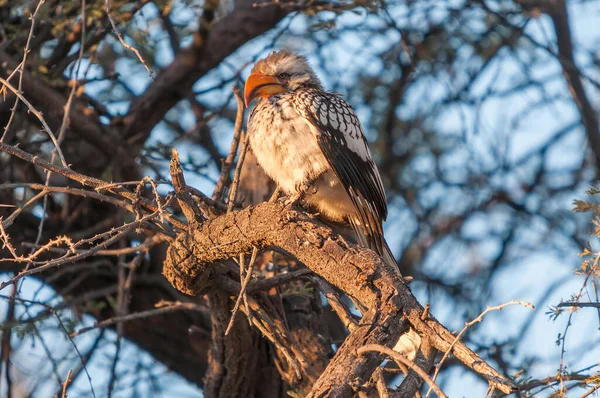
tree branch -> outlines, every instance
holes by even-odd
[[[136,142],[144,142],[155,125],[162,120],[167,112],[178,102],[188,96],[194,82],[221,63],[228,56],[245,43],[275,27],[288,13],[292,11],[292,7],[284,7],[285,2],[270,2],[255,8],[255,0],[236,0],[234,11],[210,26],[208,31],[202,40],[197,40],[192,47],[180,50],[173,62],[157,76],[156,81],[139,97],[133,101],[129,113],[124,117],[125,131],[125,137],[140,137]]]
[[[563,72],[573,99],[579,110],[581,115],[581,121],[585,129],[589,144],[595,156],[597,167],[600,167],[600,129],[598,117],[585,92],[580,76],[580,72],[575,64],[572,38],[570,30],[568,12],[565,0],[557,0],[549,5],[549,14],[552,19],[557,40],[558,50],[558,60],[563,68]]]
[[[423,308],[400,279],[385,269],[380,260],[373,252],[349,244],[313,219],[310,215],[287,209],[282,204],[266,203],[227,214],[205,222],[200,229],[180,234],[168,250],[163,272],[166,277],[178,290],[191,295],[198,295],[214,288],[218,263],[243,253],[249,253],[255,245],[260,249],[277,247],[295,257],[314,272],[359,301],[368,309],[356,329],[351,333],[314,386],[309,397],[324,396],[353,396],[353,388],[365,382],[381,361],[381,356],[372,353],[360,357],[356,353],[356,349],[366,344],[379,344],[388,346],[396,342],[409,323],[436,348],[443,351],[449,350],[462,362],[488,380],[493,387],[507,394],[514,390],[515,384],[501,375],[461,342],[430,315],[423,317]]]

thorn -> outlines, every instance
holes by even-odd
[[[429,315],[430,305],[431,304],[427,303],[424,309],[422,314],[421,315],[421,320],[424,321],[428,318]]]

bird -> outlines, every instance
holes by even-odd
[[[354,110],[340,95],[326,91],[305,57],[285,50],[273,52],[265,58],[256,62],[245,84],[244,95],[247,107],[254,99],[259,99],[248,117],[247,130],[250,147],[257,158],[259,164],[269,177],[273,179],[281,190],[290,197],[297,197],[303,194],[303,202],[326,220],[336,223],[350,223],[359,244],[376,252],[387,266],[399,275],[397,263],[384,237],[382,224],[387,216],[387,201],[380,174],[373,159],[361,124]]]
[[[352,107],[340,95],[325,91],[321,82],[305,57],[285,50],[273,52],[255,63],[245,83],[244,98],[247,108],[254,99],[258,101],[248,116],[247,131],[250,148],[264,171],[289,198],[302,198],[302,202],[328,221],[350,224],[359,244],[376,252],[388,270],[402,278],[398,265],[385,239],[382,225],[388,214],[386,197],[381,177],[370,151],[361,123]],[[418,334],[412,328],[400,337],[394,348],[413,361],[421,341]]]

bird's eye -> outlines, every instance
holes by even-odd
[[[290,74],[288,73],[281,73],[276,76],[280,79],[282,79],[284,80],[290,78]]]

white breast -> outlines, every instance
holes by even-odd
[[[313,180],[329,169],[329,165],[322,152],[307,120],[298,114],[293,107],[291,98],[284,95],[274,96],[269,99],[260,101],[251,114],[248,124],[248,132],[252,149],[257,158],[260,165],[271,178],[287,193],[293,193],[299,185]]]

